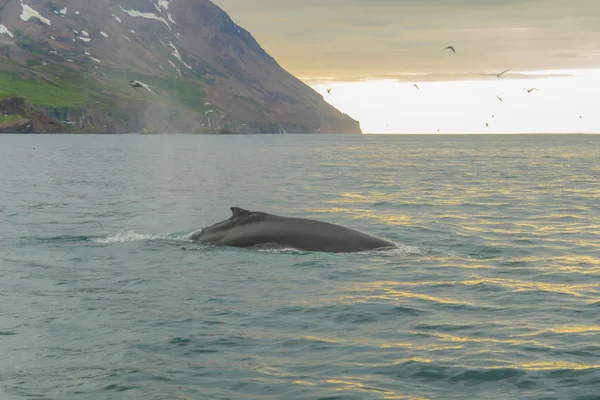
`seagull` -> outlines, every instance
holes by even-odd
[[[449,49],[454,53],[456,54],[456,52],[453,46],[451,45],[441,50],[445,50]]]
[[[331,88],[328,88],[326,89],[328,94],[331,93]]]
[[[514,66],[501,72],[497,74],[485,74],[481,73],[480,75],[485,76],[496,76],[497,78],[501,78],[503,74],[504,74],[509,71],[513,69],[516,66]]]
[[[130,85],[135,88],[138,88],[142,87],[146,89],[152,93],[156,95],[156,93],[152,91],[148,85],[142,82],[138,81],[130,81]]]
[[[414,87],[418,89],[419,89],[419,87],[416,83],[412,85],[414,86]]]
[[[535,90],[538,91],[540,90],[536,88],[529,88],[531,89],[524,88],[522,89],[527,91],[527,93],[530,93]]]
[[[497,94],[497,98],[498,98],[500,102],[503,102],[503,99],[499,96]]]
[[[496,116],[494,115],[490,116],[493,118]]]
[[[487,122],[485,123],[486,127],[489,127],[489,124]]]

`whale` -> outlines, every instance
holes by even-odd
[[[244,248],[256,246],[276,246],[304,251],[336,253],[343,253],[358,252],[397,247],[393,242],[383,238],[331,223],[309,219],[292,217],[285,217],[257,211],[252,211],[237,207],[230,207],[232,216],[228,219],[204,228],[190,236],[190,241],[217,245]]]

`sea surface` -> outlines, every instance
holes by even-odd
[[[391,135],[387,136],[287,135],[211,136],[173,135],[0,135],[0,400],[27,399],[563,399],[600,399],[600,135]],[[230,217],[229,206],[333,222],[396,241],[398,249],[349,254],[211,247],[189,242],[191,232]]]

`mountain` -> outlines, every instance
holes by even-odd
[[[359,123],[328,104],[321,95],[287,72],[259,45],[249,32],[234,23],[224,11],[208,0],[0,0],[0,131],[6,131],[18,122],[21,131],[55,132],[58,123],[61,131],[82,132],[290,133],[360,133]],[[139,81],[150,87],[131,87],[129,81]],[[45,128],[41,112],[51,124]],[[15,111],[15,104],[22,104],[20,111]]]

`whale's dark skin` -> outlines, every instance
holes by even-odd
[[[239,247],[247,247],[264,244],[273,244],[300,250],[337,253],[358,252],[384,248],[397,247],[393,242],[368,234],[334,224],[309,219],[284,217],[261,212],[251,211],[236,207],[231,207],[233,217],[205,228],[191,236],[192,241],[209,243],[219,245]]]

